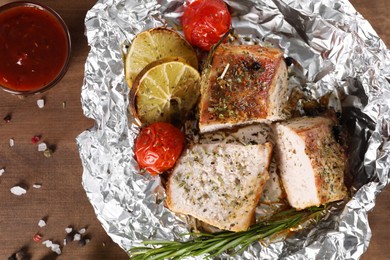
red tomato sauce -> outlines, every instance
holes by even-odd
[[[68,58],[69,48],[67,34],[63,26],[52,13],[33,5],[25,5],[23,6],[16,6],[4,11],[0,12],[0,85],[9,90],[19,92],[39,90],[57,78],[66,64]]]

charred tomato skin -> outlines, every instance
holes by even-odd
[[[196,0],[189,3],[184,12],[182,18],[182,26],[185,37],[190,44],[205,50],[209,51],[212,45],[217,43],[229,29],[231,24],[231,16],[227,7],[223,0]]]
[[[185,143],[185,136],[180,130],[171,124],[164,122],[157,122],[141,129],[141,130],[135,141],[135,156],[140,168],[144,169],[152,175],[157,175],[173,167],[178,158],[179,158]]]

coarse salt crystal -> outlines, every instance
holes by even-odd
[[[13,193],[15,195],[20,196],[27,193],[27,190],[19,186],[15,186],[10,189],[11,193]]]
[[[82,239],[79,241],[79,245],[82,246],[83,246],[87,245],[90,241],[90,239],[88,238],[84,239]]]
[[[68,234],[72,232],[74,230],[70,227],[66,227],[68,228],[65,228],[66,233],[68,233]]]
[[[45,241],[41,243],[45,245],[47,245],[45,246],[49,248],[50,247],[52,251],[58,254],[58,255],[61,254],[61,249],[59,244],[54,243],[50,240],[45,240]]]
[[[0,176],[2,176],[2,175],[5,171],[4,167],[3,169],[2,167],[0,170]]]
[[[47,148],[47,147],[46,143],[43,142],[39,144],[38,147],[38,151],[40,152],[44,152]]]
[[[81,239],[81,235],[78,233],[77,232],[74,236],[74,241],[79,241]]]
[[[61,254],[61,249],[59,244],[52,243],[51,248],[52,251],[59,255]]]
[[[37,183],[33,184],[33,188],[34,188],[38,189],[42,187],[42,186],[43,185]]]
[[[67,241],[66,238],[64,238],[63,243],[64,247],[65,246],[67,245]]]
[[[39,227],[43,227],[46,226],[46,222],[42,219],[40,221],[39,219],[38,225]]]
[[[9,143],[10,147],[13,147],[14,145],[14,139],[12,138],[10,138]]]
[[[51,240],[46,240],[41,243],[43,244],[47,247],[51,247],[53,243],[52,242]]]
[[[79,230],[78,233],[83,234],[87,231],[85,230],[87,229],[83,228]]]
[[[39,108],[43,108],[45,105],[45,100],[43,99],[38,99],[37,102],[37,104]]]
[[[53,251],[57,254],[60,255],[61,254],[61,250],[58,246],[58,248],[54,249],[51,250]]]

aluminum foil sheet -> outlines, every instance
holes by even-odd
[[[285,51],[285,55],[292,57],[300,64],[301,79],[289,84],[298,85],[313,97],[318,98],[332,91],[339,102],[336,108],[342,111],[351,138],[349,160],[353,181],[352,196],[349,201],[335,205],[330,213],[315,228],[306,230],[299,235],[264,247],[259,243],[254,244],[235,259],[358,259],[368,247],[371,235],[367,215],[374,206],[376,197],[389,182],[390,120],[390,53],[367,21],[347,1],[325,0],[318,1],[304,0],[244,0],[240,1],[226,1],[233,16],[233,26],[239,35],[266,42],[279,47]],[[99,220],[110,237],[126,251],[146,239],[166,239],[173,240],[188,239],[180,235],[188,232],[187,223],[163,207],[164,192],[159,179],[140,175],[133,155],[132,146],[139,129],[133,124],[128,108],[128,89],[124,77],[122,56],[123,46],[130,43],[136,34],[146,29],[163,25],[174,27],[178,25],[183,9],[183,0],[101,0],[87,13],[85,21],[87,38],[91,49],[86,62],[84,83],[82,87],[81,99],[84,115],[95,120],[95,126],[76,137],[84,170],[82,180],[83,186]],[[230,259],[229,255],[222,255],[221,259]]]

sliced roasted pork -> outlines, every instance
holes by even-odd
[[[281,51],[275,48],[269,48],[256,45],[236,45],[221,44],[215,51],[210,68],[206,69],[202,81],[199,127],[201,132],[206,132],[213,131],[224,128],[256,122],[268,122],[286,119],[288,116],[287,107],[288,93],[287,71],[285,62]]]
[[[199,139],[199,143],[205,144],[218,143],[227,143],[248,145],[249,144],[263,144],[267,142],[272,142],[272,130],[270,125],[264,124],[253,124],[247,126],[239,127],[231,129],[217,131],[205,133],[201,135]]]
[[[190,215],[206,223],[221,229],[235,231],[246,230],[254,219],[254,213],[266,182],[269,177],[268,170],[273,146],[269,143],[257,145],[215,144],[199,144],[189,147],[177,162],[168,180],[166,191],[167,197],[166,201],[168,208],[175,212]]]
[[[325,203],[343,199],[346,195],[346,188],[344,184],[344,175],[346,158],[342,147],[336,141],[333,135],[332,128],[334,124],[331,119],[324,117],[303,117],[290,120],[286,122],[276,124],[275,129],[277,145],[277,161],[283,185],[289,202],[291,206],[300,210],[312,206],[318,206]]]

